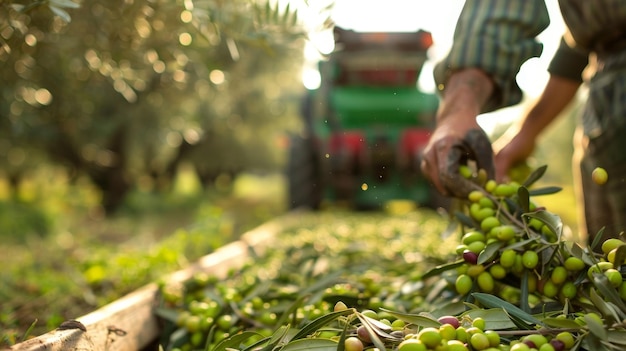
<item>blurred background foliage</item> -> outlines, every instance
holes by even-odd
[[[276,146],[285,130],[292,127],[301,90],[300,74],[303,47],[307,32],[294,9],[272,2],[245,0],[129,0],[74,2],[66,0],[3,2],[0,6],[0,77],[2,81],[0,107],[0,153],[8,156],[0,161],[9,190],[14,191],[31,175],[46,165],[58,166],[67,172],[70,182],[86,177],[101,193],[101,206],[107,214],[115,212],[131,190],[167,191],[182,164],[190,164],[204,186],[210,184],[222,173],[236,174],[244,170],[276,171],[280,161]]]

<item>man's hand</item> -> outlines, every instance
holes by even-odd
[[[536,146],[535,136],[528,136],[523,133],[521,133],[516,129],[512,129],[494,142],[493,147],[495,154],[495,164],[496,170],[495,177],[498,182],[509,182],[508,175],[510,170],[517,165],[527,160],[532,154]]]
[[[540,97],[530,109],[526,115],[521,118],[519,122],[509,128],[504,135],[494,142],[493,147],[495,152],[496,180],[500,182],[506,182],[509,170],[532,155],[539,135],[552,121],[558,117],[574,98],[581,83],[567,78],[551,75]]]
[[[466,163],[469,159],[476,161],[478,167],[486,170],[490,178],[494,177],[493,154],[490,142],[482,129],[477,123],[476,118],[491,95],[493,88],[493,82],[483,71],[476,69],[466,69],[455,73],[451,76],[444,91],[442,101],[437,116],[437,125],[424,151],[421,167],[424,174],[442,194],[463,197],[467,195],[467,184],[458,172],[460,165]]]
[[[468,181],[460,175],[459,166],[466,164],[471,160],[475,161],[477,169],[484,169],[491,179],[494,174],[493,154],[490,142],[487,136],[477,123],[475,118],[465,118],[459,117],[459,122],[454,124],[455,118],[449,118],[438,126],[424,151],[422,162],[422,171],[432,182],[435,187],[444,195],[450,195],[460,198],[465,198],[472,189]]]

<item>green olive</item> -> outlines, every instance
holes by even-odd
[[[485,271],[478,275],[477,280],[478,287],[484,292],[492,292],[494,289],[495,285],[494,280],[492,276],[489,272]]]
[[[363,343],[356,337],[353,336],[346,338],[344,344],[344,350],[347,351],[361,351],[365,348],[364,347]]]
[[[551,278],[552,282],[558,285],[563,284],[567,278],[568,274],[567,269],[563,266],[556,266],[553,270],[551,274]]]
[[[471,291],[473,285],[473,281],[471,277],[469,275],[463,274],[458,276],[455,282],[455,288],[458,294],[463,295],[465,295]]]
[[[566,349],[569,349],[573,347],[575,343],[575,340],[573,334],[569,332],[565,331],[558,333],[555,337],[556,339],[562,341]]]
[[[470,344],[474,350],[484,350],[490,347],[490,342],[487,336],[483,333],[476,333],[470,337]]]
[[[474,242],[479,241],[483,242],[487,241],[485,236],[482,232],[478,231],[472,231],[463,235],[461,242],[465,245],[468,245]]]
[[[573,257],[568,257],[563,264],[566,269],[573,272],[577,272],[581,270],[585,267],[585,263],[581,259],[571,256]]]
[[[616,238],[610,238],[603,242],[603,243],[601,247],[602,252],[606,255],[607,254],[614,249],[615,249],[620,246],[625,245],[626,245],[626,242]]]
[[[608,174],[606,170],[605,169],[600,167],[596,167],[592,172],[592,178],[593,182],[599,185],[602,185],[606,183],[608,179]]]
[[[518,189],[519,188],[512,184],[498,184],[493,191],[493,195],[500,197],[509,197],[513,195],[517,192]]]
[[[506,277],[507,273],[506,269],[500,264],[494,264],[489,267],[489,271],[493,277],[493,278],[498,279],[502,279]]]
[[[487,330],[484,334],[486,335],[489,341],[491,347],[497,347],[500,345],[501,339],[499,334],[495,331],[491,330]]]
[[[546,280],[543,286],[543,295],[549,298],[554,298],[552,297],[558,296],[557,295],[559,291],[559,287],[550,280]]]
[[[428,349],[426,345],[424,343],[417,339],[413,338],[409,338],[402,341],[398,346],[398,351],[427,351]]]
[[[489,231],[493,228],[501,225],[500,221],[497,217],[493,216],[489,216],[482,220],[480,224],[481,229],[484,233]]]
[[[428,348],[433,349],[439,345],[442,341],[442,337],[439,332],[437,328],[430,327],[426,327],[419,331],[417,338]]]
[[[577,294],[577,288],[575,284],[573,282],[569,281],[570,282],[565,282],[561,287],[561,291],[562,296],[566,298],[571,299],[575,298]]]
[[[523,253],[522,258],[522,262],[523,266],[529,269],[534,269],[537,265],[539,261],[539,257],[537,253],[536,252],[531,250],[528,250]]]
[[[513,249],[505,249],[500,256],[500,263],[502,267],[507,268],[512,268],[515,263],[515,261],[517,254]]]
[[[605,270],[604,274],[607,278],[609,282],[612,286],[616,288],[621,286],[622,282],[622,275],[620,271],[616,269],[612,268]]]

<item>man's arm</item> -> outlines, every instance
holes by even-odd
[[[457,72],[467,68],[479,68],[491,78],[495,85],[491,96],[481,108],[482,113],[518,103],[523,95],[515,79],[522,64],[530,58],[541,55],[542,46],[535,38],[549,25],[549,18],[547,9],[543,0],[467,0],[457,22],[453,44],[449,53],[435,68],[434,75],[438,88],[442,93],[451,86],[450,77]]]
[[[510,169],[520,162],[524,161],[531,155],[535,148],[537,138],[543,130],[555,120],[574,98],[583,80],[582,73],[588,64],[589,58],[589,53],[571,47],[562,39],[559,47],[549,66],[550,78],[541,95],[525,116],[516,124],[509,128],[505,134],[494,142],[496,173],[496,180],[504,181]]]
[[[423,154],[422,171],[440,192],[447,195],[464,196],[455,187],[460,163],[471,158],[475,159],[479,167],[488,170],[489,176],[494,177],[492,152],[490,142],[476,120],[478,114],[519,102],[521,98],[521,92],[514,79],[522,63],[531,57],[540,55],[542,47],[535,38],[549,23],[548,13],[543,0],[467,0],[457,23],[453,45],[447,57],[435,67],[434,76],[441,95],[441,103],[437,115],[437,125]]]
[[[582,82],[561,77],[552,74],[542,94],[539,99],[532,107],[520,123],[509,128],[505,134],[493,143],[493,147],[495,154],[496,179],[499,181],[506,181],[507,175],[510,169],[520,162],[525,161],[533,152],[535,148],[537,138],[544,129],[556,119],[565,108],[573,100]]]
[[[448,88],[442,93],[443,97],[437,115],[437,126],[424,151],[422,161],[422,171],[432,182],[439,192],[445,195],[452,195],[453,189],[449,189],[446,180],[452,178],[444,176],[453,170],[448,169],[453,147],[458,147],[459,142],[464,143],[472,131],[482,131],[475,118],[479,114],[483,106],[490,97],[493,90],[493,81],[480,69],[466,69],[455,73],[450,78]]]

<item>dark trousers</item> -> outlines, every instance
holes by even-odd
[[[588,98],[583,111],[581,123],[575,138],[574,173],[578,196],[583,212],[580,217],[582,221],[580,227],[589,242],[602,230],[604,238],[617,237],[626,230],[626,52],[599,59],[598,71],[589,82]],[[592,171],[597,167],[604,167],[609,175],[607,183],[600,185],[594,183],[591,179]]]

